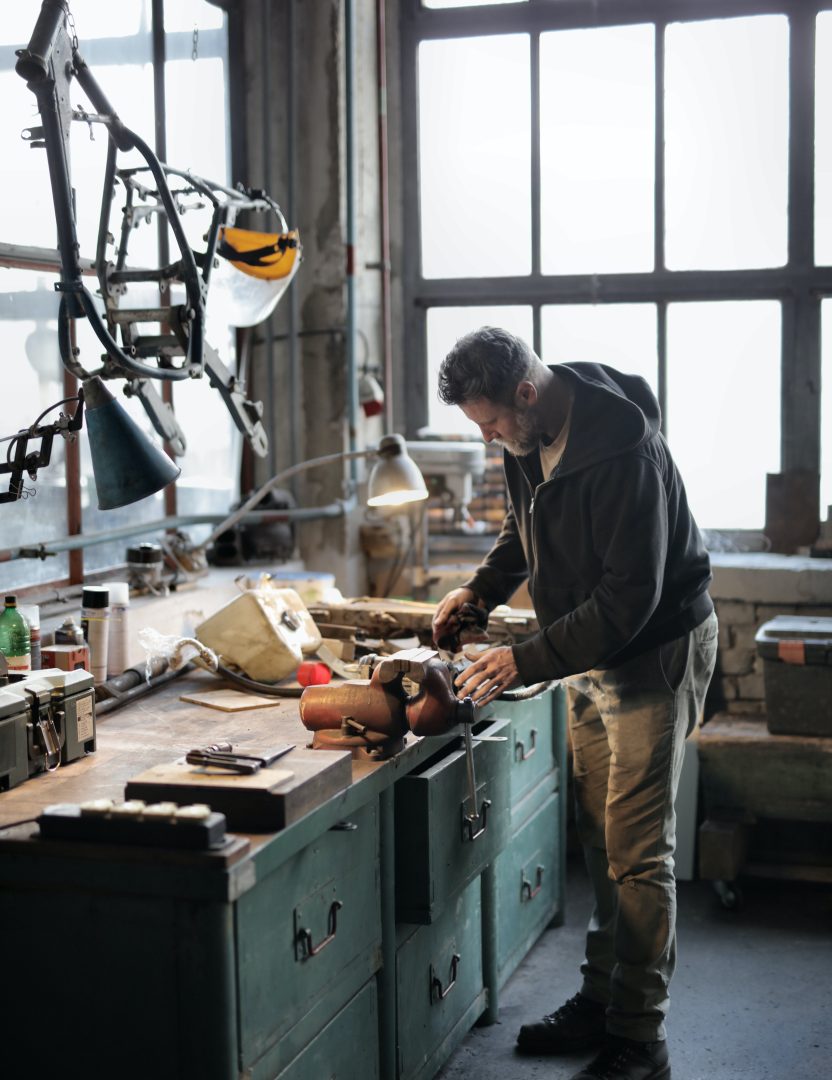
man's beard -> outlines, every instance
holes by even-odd
[[[515,457],[524,456],[538,448],[540,438],[540,434],[530,412],[515,410],[517,433],[517,440],[494,440],[500,447],[506,450]]]

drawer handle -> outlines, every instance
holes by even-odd
[[[536,753],[536,740],[538,732],[536,728],[532,728],[530,732],[530,748],[527,754],[525,748],[525,744],[519,739],[515,741],[515,759],[520,762],[524,762]]]
[[[537,896],[541,889],[544,872],[544,866],[538,865],[536,869],[536,882],[534,888],[530,881],[526,879],[525,874],[521,872],[522,881],[521,890],[521,897],[524,902],[532,900]]]
[[[324,950],[335,938],[337,931],[337,913],[343,906],[342,902],[336,899],[330,907],[328,919],[329,929],[328,935],[315,946],[312,942],[312,931],[306,927],[298,932],[298,938],[305,952],[305,958],[314,957]]]
[[[430,991],[431,1003],[437,1002],[445,999],[453,988],[457,979],[457,974],[461,956],[455,953],[452,957],[450,972],[450,980],[447,986],[443,989],[441,980],[435,973],[433,966],[430,967]]]
[[[463,828],[469,842],[473,842],[485,832],[487,828],[487,812],[491,804],[491,800],[484,800],[481,806],[481,810],[479,815],[464,815]],[[481,821],[481,827],[474,832],[474,826]]]

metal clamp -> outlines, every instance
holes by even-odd
[[[521,871],[521,901],[524,902],[530,901],[536,897],[541,890],[544,871],[543,865],[538,865],[536,869],[535,886],[533,887],[531,882],[525,877],[525,873]]]
[[[464,813],[463,824],[463,840],[467,839],[469,842],[473,842],[485,832],[487,828],[487,811],[491,805],[491,801],[487,799],[483,801],[479,814],[468,815]],[[481,822],[481,827],[474,831],[474,825]]]
[[[456,982],[459,964],[461,960],[460,954],[453,953],[450,969],[450,980],[444,990],[440,979],[436,974],[432,964],[430,967],[430,996],[431,1004],[445,999],[453,988]]]
[[[328,935],[316,945],[312,945],[312,931],[306,927],[297,932],[298,941],[305,953],[304,959],[314,957],[324,950],[335,938],[337,931],[337,913],[343,906],[342,902],[336,899],[332,903],[329,910],[328,923]]]
[[[536,740],[538,732],[536,728],[532,728],[530,732],[530,748],[527,754],[525,749],[525,745],[523,741],[518,739],[515,742],[515,759],[519,762],[523,762],[527,760],[536,753]]]

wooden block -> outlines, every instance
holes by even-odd
[[[352,777],[352,759],[349,751],[317,751],[296,748],[277,763],[248,776],[190,765],[181,759],[171,764],[155,766],[129,781],[125,789],[126,798],[136,798],[151,802],[168,800],[180,803],[206,802],[213,809],[225,814],[230,828],[247,832],[275,831],[286,827],[350,785]],[[247,747],[247,752],[257,752]]]
[[[745,863],[748,845],[748,826],[743,822],[708,819],[699,827],[699,874],[704,880],[734,881]]]
[[[243,691],[228,689],[221,689],[216,691],[196,692],[181,695],[180,700],[186,702],[200,705],[226,712],[243,711],[268,707],[277,708],[277,701],[275,697],[261,696]]]

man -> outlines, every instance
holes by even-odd
[[[523,341],[500,329],[483,328],[462,338],[445,359],[439,371],[439,395],[478,425],[485,441],[502,445],[509,506],[501,532],[489,555],[465,586],[451,591],[436,608],[434,638],[451,631],[462,605],[474,603],[489,610],[506,601],[527,578],[540,630],[521,644],[487,650],[456,679],[457,690],[482,706],[513,685],[567,678],[577,824],[595,894],[579,992],[556,1011],[520,1029],[517,1050],[528,1053],[560,1053],[599,1047],[601,1052],[572,1080],[668,1080],[670,1073],[664,1020],[675,959],[674,803],[686,737],[698,720],[715,661],[717,622],[707,590],[711,578],[708,555],[687,504],[684,486],[660,430],[660,407],[644,380],[599,364],[577,363],[546,367]]]

